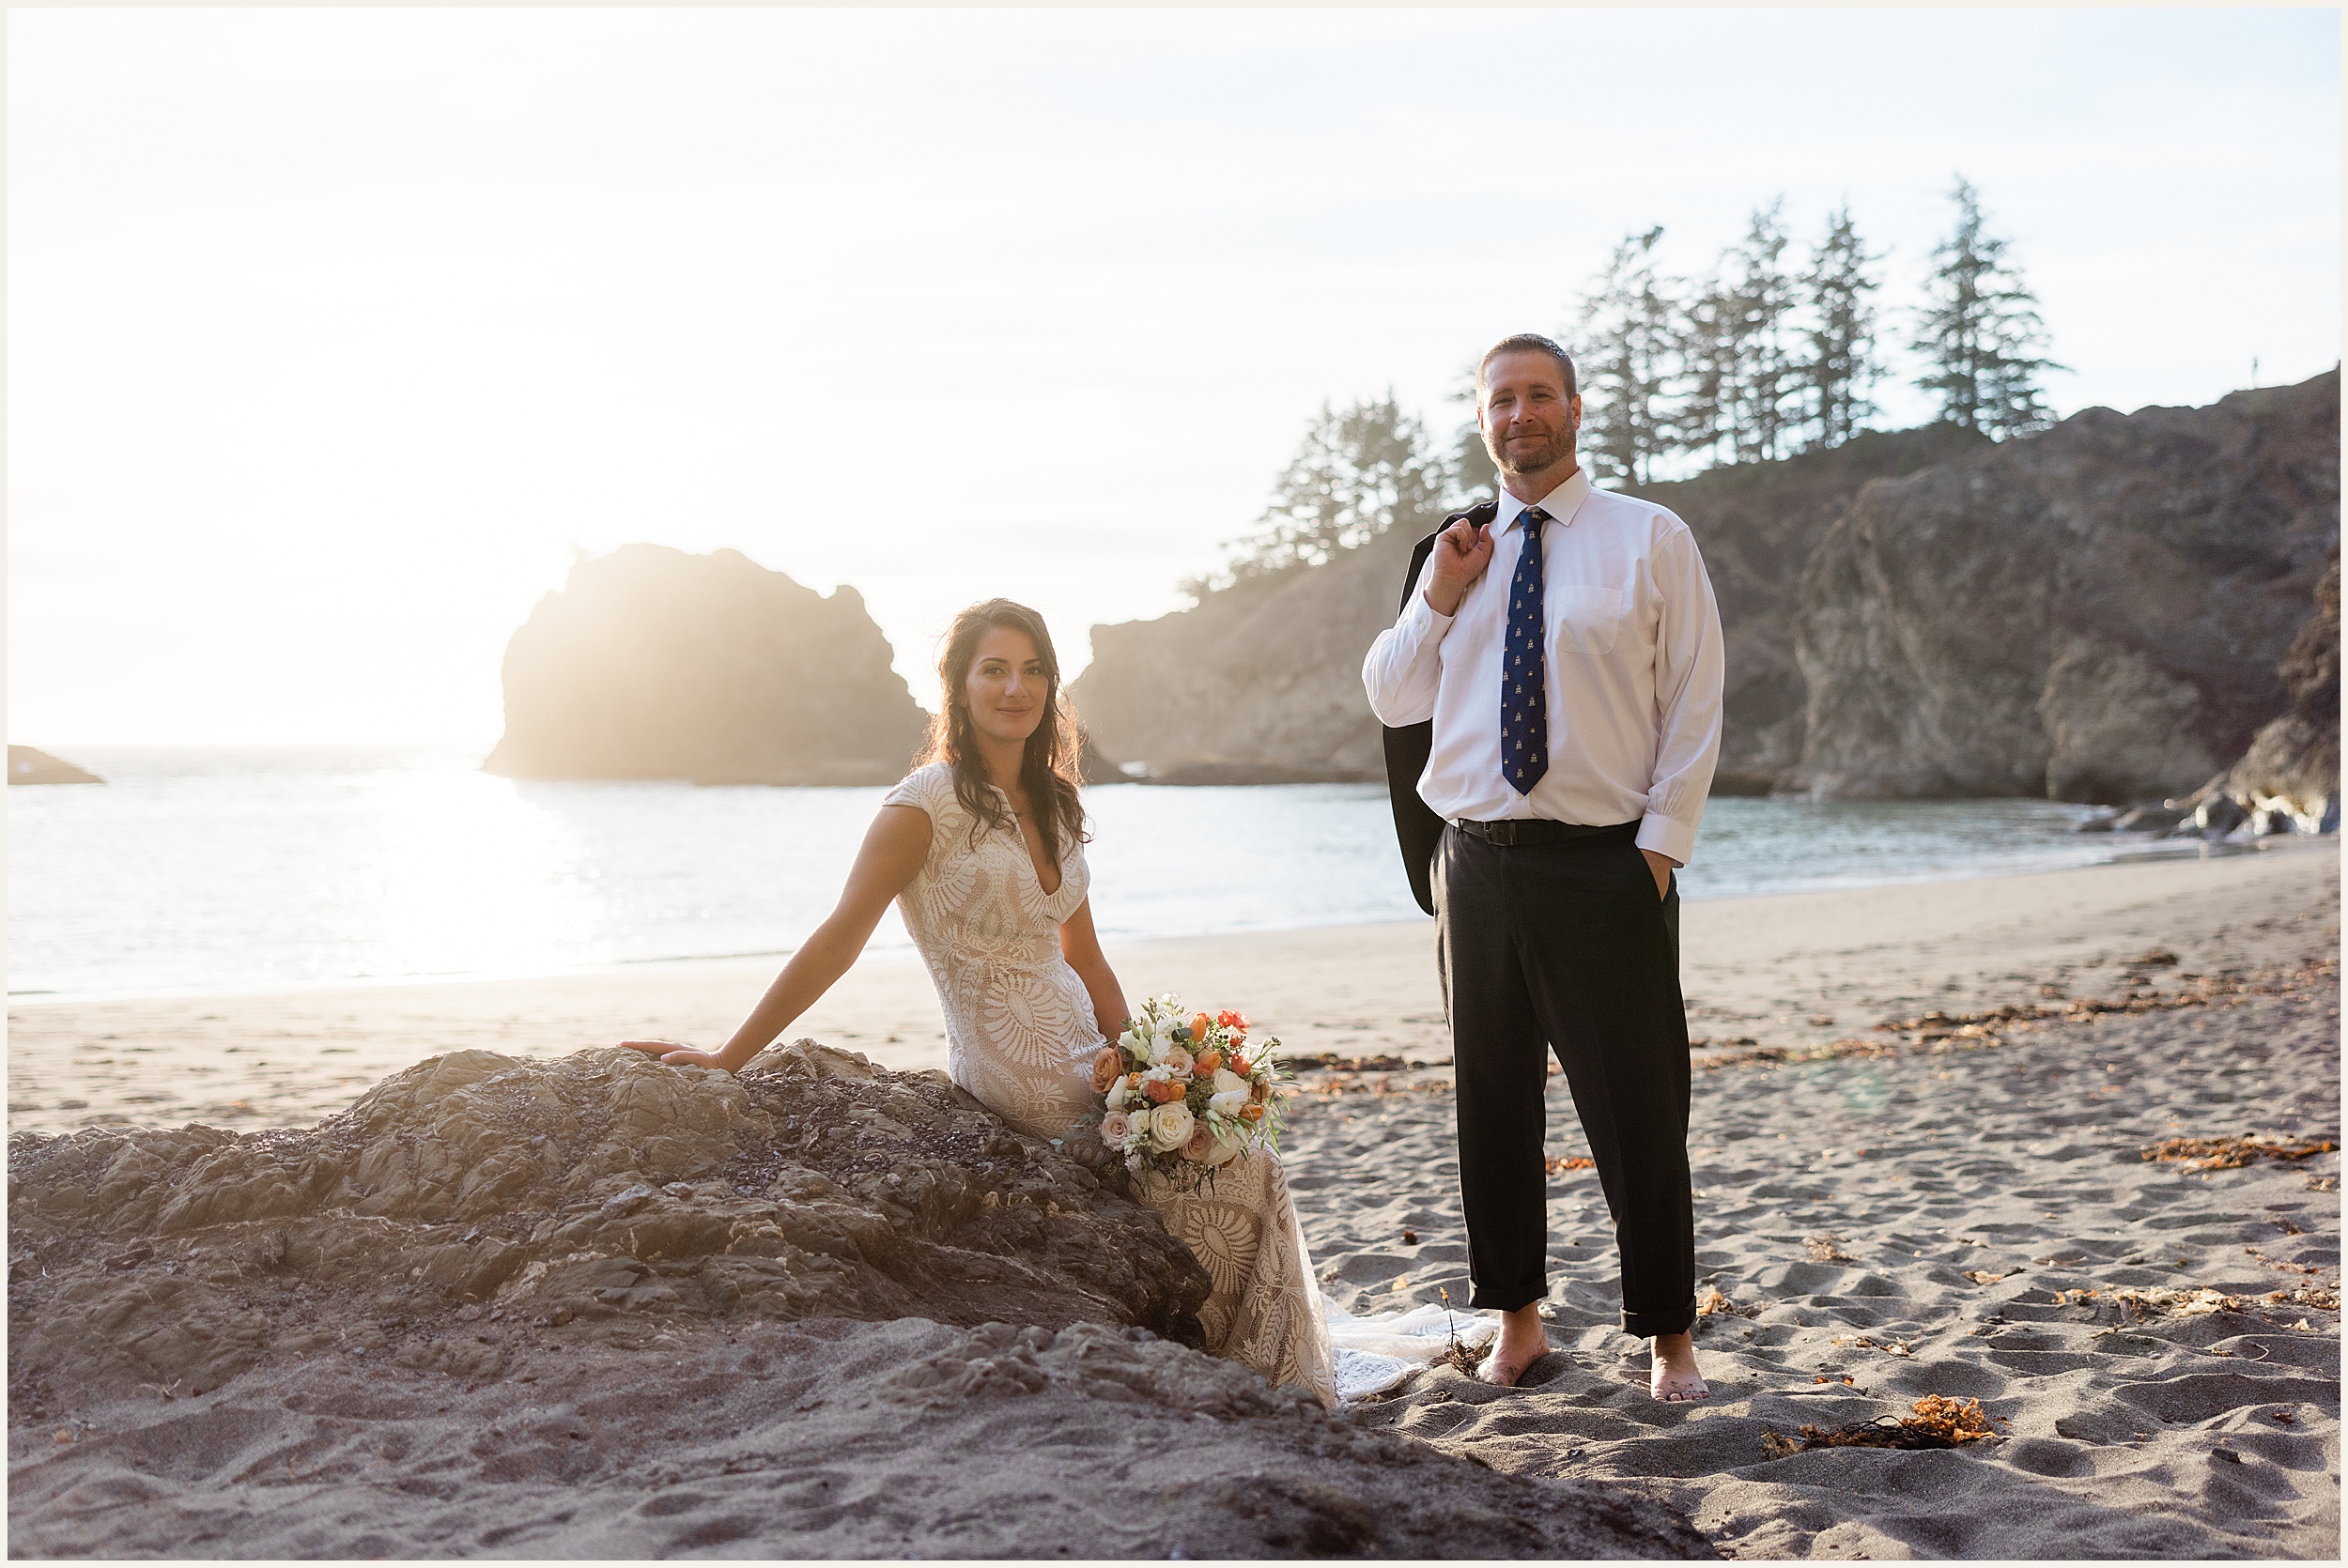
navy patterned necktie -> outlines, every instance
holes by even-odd
[[[1505,779],[1521,796],[1530,794],[1549,767],[1545,668],[1544,567],[1541,530],[1549,516],[1538,507],[1527,507],[1520,515],[1522,549],[1511,585],[1505,643],[1501,722],[1501,758]]]

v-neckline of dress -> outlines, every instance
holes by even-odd
[[[1056,898],[1066,883],[1066,870],[1062,866],[1058,884],[1048,890],[1043,885],[1040,867],[1027,846],[1024,833],[1018,826],[1020,816],[1007,791],[989,782],[988,787],[1002,797],[1012,820],[1012,834],[1017,845],[1019,858],[1029,873],[1030,879],[1039,894],[1047,902]]]

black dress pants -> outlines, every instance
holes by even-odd
[[[1545,1082],[1548,1053],[1553,1049],[1577,1107],[1616,1232],[1625,1331],[1642,1337],[1688,1331],[1694,1320],[1692,1204],[1686,1146],[1691,1088],[1690,1047],[1677,970],[1677,885],[1660,900],[1632,822],[1561,842],[1499,847],[1448,825],[1434,866],[1439,961],[1454,1042],[1460,1169],[1475,1307],[1514,1311],[1546,1294]]]

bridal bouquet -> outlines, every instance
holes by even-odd
[[[1101,1113],[1079,1119],[1074,1131],[1090,1131],[1134,1173],[1156,1172],[1188,1185],[1252,1147],[1276,1148],[1282,1121],[1274,1037],[1250,1044],[1247,1021],[1237,1011],[1186,1013],[1179,998],[1169,994],[1148,999],[1119,1038],[1097,1053],[1092,1065],[1092,1086],[1104,1097]]]

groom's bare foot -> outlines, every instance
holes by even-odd
[[[1481,1380],[1504,1387],[1513,1387],[1532,1364],[1547,1353],[1550,1348],[1538,1312],[1538,1302],[1501,1314],[1502,1327],[1491,1351],[1479,1367],[1477,1375]]]
[[[1651,1356],[1650,1392],[1658,1402],[1683,1403],[1707,1399],[1710,1390],[1698,1372],[1691,1333],[1655,1336]]]

